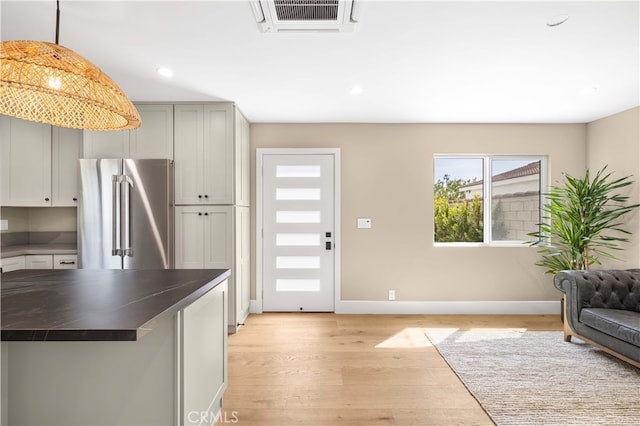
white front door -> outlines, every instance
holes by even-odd
[[[297,311],[334,312],[336,266],[335,247],[336,238],[335,229],[335,156],[331,154],[263,154],[262,158],[262,201],[258,235],[262,235],[262,269],[263,311]]]

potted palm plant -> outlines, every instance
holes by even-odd
[[[535,239],[527,243],[533,246],[538,246],[542,259],[535,264],[546,268],[546,273],[554,274],[562,270],[587,270],[595,264],[601,264],[600,257],[616,259],[612,252],[622,249],[620,245],[629,241],[628,237],[631,233],[624,228],[623,216],[640,206],[640,204],[627,204],[630,197],[620,194],[620,190],[632,184],[629,176],[613,179],[605,166],[591,178],[588,168],[581,179],[564,173],[565,181],[562,186],[552,186],[547,194],[539,230],[528,235]]]
[[[616,259],[611,250],[621,250],[620,243],[629,241],[627,237],[631,233],[623,228],[622,216],[637,208],[640,204],[627,204],[630,197],[617,192],[633,183],[627,176],[611,180],[611,173],[607,173],[605,165],[592,179],[588,168],[583,178],[576,178],[566,173],[564,186],[552,186],[550,191],[546,194],[546,202],[543,208],[543,219],[538,231],[528,235],[536,239],[528,244],[538,247],[543,258],[535,264],[547,268],[547,273],[554,274],[561,270],[589,269],[593,264],[600,264],[600,257]]]

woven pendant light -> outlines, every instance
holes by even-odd
[[[56,44],[37,41],[4,41],[0,43],[0,113],[27,120],[40,122],[62,127],[95,130],[116,130],[133,129],[140,126],[140,117],[135,107],[118,86],[95,65],[71,50],[57,44],[59,9],[56,30]]]

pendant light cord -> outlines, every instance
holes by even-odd
[[[56,0],[57,7],[56,10],[56,25],[55,40],[55,44],[58,45],[59,43],[59,33],[60,15],[59,0]]]

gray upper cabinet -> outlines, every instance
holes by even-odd
[[[52,127],[52,148],[51,183],[52,201],[51,205],[57,207],[76,207],[77,203],[79,187],[78,182],[78,164],[77,160],[82,157],[83,132],[80,130],[75,129]]]
[[[2,187],[1,204],[5,206],[38,207],[61,206],[76,206],[77,192],[77,159],[81,156],[82,142],[82,130],[53,127],[49,125],[28,121],[6,116],[0,116],[0,140],[2,161],[1,174]]]
[[[239,206],[250,206],[250,174],[249,170],[250,152],[250,124],[237,108],[235,110],[235,150],[234,157],[235,179],[235,204]]]
[[[174,125],[175,135],[175,145],[174,149],[175,159],[175,204],[204,204],[206,193],[209,189],[205,187],[204,169],[206,161],[204,157],[204,105],[175,105],[175,121]]]
[[[176,204],[190,205],[207,204],[230,205],[234,203],[235,190],[234,185],[234,108],[232,103],[212,103],[210,104],[184,104],[175,106],[175,176]]]
[[[2,188],[1,201],[3,206],[51,206],[51,126],[43,124],[0,115],[0,135],[2,170]]]
[[[140,128],[130,131],[129,150],[129,154],[130,158],[140,159],[149,158],[160,158],[173,159],[174,129],[174,116],[173,105],[159,104],[142,104],[136,106],[142,118],[142,124]]]
[[[136,130],[113,131],[84,131],[84,158],[132,158],[136,159],[151,158],[160,158],[173,159],[173,127],[174,121],[172,104],[136,104],[142,120],[141,126]]]
[[[129,158],[129,131],[125,130],[107,131],[93,131],[85,130],[83,137],[83,158]]]

